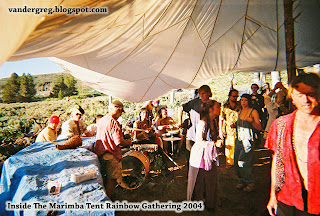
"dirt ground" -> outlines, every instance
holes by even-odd
[[[223,155],[219,156],[220,160],[219,175],[219,195],[221,204],[215,212],[205,210],[201,211],[185,211],[181,213],[176,213],[173,211],[119,211],[115,214],[119,216],[130,214],[130,216],[141,215],[164,215],[168,216],[173,215],[193,215],[241,216],[261,216],[268,215],[266,207],[269,197],[270,182],[271,152],[265,148],[254,149],[253,171],[256,187],[253,192],[246,192],[236,189],[235,187],[237,180],[233,167],[225,167],[225,159]],[[181,165],[185,165],[181,170],[177,170],[170,172],[163,172],[160,174],[151,174],[147,177],[145,182],[138,188],[133,190],[124,189],[118,186],[114,192],[114,200],[122,201],[126,200],[130,202],[154,201],[165,202],[170,200],[174,202],[181,202],[186,200],[187,182],[187,170],[185,152],[182,152],[174,161]],[[167,160],[167,165],[170,167],[174,167],[173,163]]]

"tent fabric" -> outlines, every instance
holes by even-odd
[[[18,204],[22,202],[47,204],[48,208],[52,203],[65,204],[71,204],[76,203],[85,205],[85,203],[93,203],[91,204],[104,203],[107,201],[111,201],[107,196],[104,190],[102,178],[99,169],[99,162],[97,156],[92,152],[84,148],[80,148],[69,150],[55,150],[55,144],[63,144],[67,139],[51,142],[37,142],[25,148],[9,158],[4,163],[1,175],[0,188],[0,215],[46,215],[47,211],[38,209],[33,206],[32,210],[19,211],[19,210],[6,211],[6,202],[9,201],[12,203]],[[111,209],[92,210],[88,209],[72,209],[64,208],[59,211],[59,215],[102,215],[115,216],[115,211]],[[85,170],[95,170],[97,173],[97,178],[79,183],[75,183],[71,181],[71,174],[79,172],[80,174]],[[61,185],[60,193],[53,195],[49,193],[48,185],[50,181],[59,181]],[[83,147],[90,147],[95,142],[95,138],[83,138]]]
[[[85,84],[97,90],[113,96],[134,102],[140,102],[155,98],[168,92],[173,89],[188,88],[195,88],[205,83],[213,77],[230,72],[243,72],[280,71],[286,69],[283,0],[187,0],[170,0],[100,1],[86,0],[81,1],[67,0],[57,3],[57,1],[33,1],[35,6],[47,4],[49,8],[57,5],[65,7],[106,6],[110,9],[108,14],[98,14],[90,13],[69,16],[63,14],[41,15],[41,20],[38,15],[26,14],[8,14],[6,7],[12,3],[8,0],[1,3],[1,16],[9,21],[0,24],[1,30],[8,29],[1,32],[1,48],[0,63],[6,60],[18,60],[36,57],[48,57]],[[320,8],[318,0],[299,0],[294,2],[296,58],[297,67],[309,66],[318,63],[320,59],[320,31],[317,25],[320,18]]]

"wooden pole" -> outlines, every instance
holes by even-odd
[[[284,21],[285,33],[286,53],[288,79],[289,84],[295,76],[296,78],[296,68],[295,53],[294,32],[294,28],[293,7],[293,0],[283,0],[284,4]]]

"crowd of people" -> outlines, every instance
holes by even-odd
[[[226,160],[226,167],[233,167],[238,178],[238,182],[234,187],[247,193],[255,190],[254,178],[252,168],[253,149],[264,146],[274,153],[271,172],[271,185],[270,200],[267,207],[270,215],[320,215],[320,156],[319,152],[320,135],[320,113],[319,109],[320,91],[320,76],[313,73],[303,73],[296,77],[289,85],[289,90],[279,81],[271,90],[269,84],[265,83],[260,95],[258,84],[251,84],[252,94],[242,94],[239,101],[239,91],[232,88],[228,95],[228,99],[223,105],[212,99],[212,92],[208,85],[201,86],[197,91],[199,96],[182,105],[178,110],[178,119],[177,123],[168,114],[167,108],[159,106],[159,100],[152,109],[148,104],[141,109],[137,120],[132,127],[131,139],[124,139],[121,124],[117,121],[124,111],[123,104],[119,101],[114,101],[111,106],[110,113],[104,116],[98,116],[94,125],[87,127],[81,119],[85,111],[79,106],[73,107],[70,118],[61,125],[61,133],[57,138],[69,138],[75,135],[86,136],[96,136],[96,143],[93,150],[98,156],[101,166],[101,171],[105,178],[107,195],[111,197],[118,178],[121,178],[121,161],[122,155],[121,148],[130,146],[134,142],[157,143],[164,152],[168,152],[168,146],[174,144],[166,139],[168,132],[178,130],[182,125],[185,130],[185,138],[178,132],[175,152],[170,153],[180,154],[185,139],[185,150],[188,163],[188,177],[187,200],[204,200],[206,209],[213,210],[219,205],[218,184],[219,148],[224,147],[224,153]],[[37,141],[48,141],[57,139],[55,131],[59,122],[59,117],[52,116],[46,129],[39,134]],[[183,121],[183,113],[188,115],[187,121]],[[295,109],[290,108],[290,98]],[[154,107],[156,112],[152,113]]]

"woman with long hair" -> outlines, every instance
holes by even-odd
[[[203,200],[205,204],[205,208],[209,210],[214,210],[219,203],[218,196],[218,168],[217,170],[218,162],[218,147],[221,147],[223,143],[222,139],[220,139],[218,129],[218,117],[220,114],[221,108],[221,104],[216,101],[210,101],[203,104],[200,110],[200,118],[201,118],[196,127],[196,141],[191,150],[189,165],[187,200]]]
[[[242,189],[248,192],[254,190],[254,181],[252,173],[252,168],[251,166],[253,154],[253,147],[255,139],[254,131],[261,131],[261,125],[258,112],[253,108],[253,103],[251,99],[251,95],[247,94],[243,94],[240,99],[241,109],[237,123],[237,138],[235,142],[234,165],[235,170],[238,177],[238,183],[236,186],[237,189]]]

